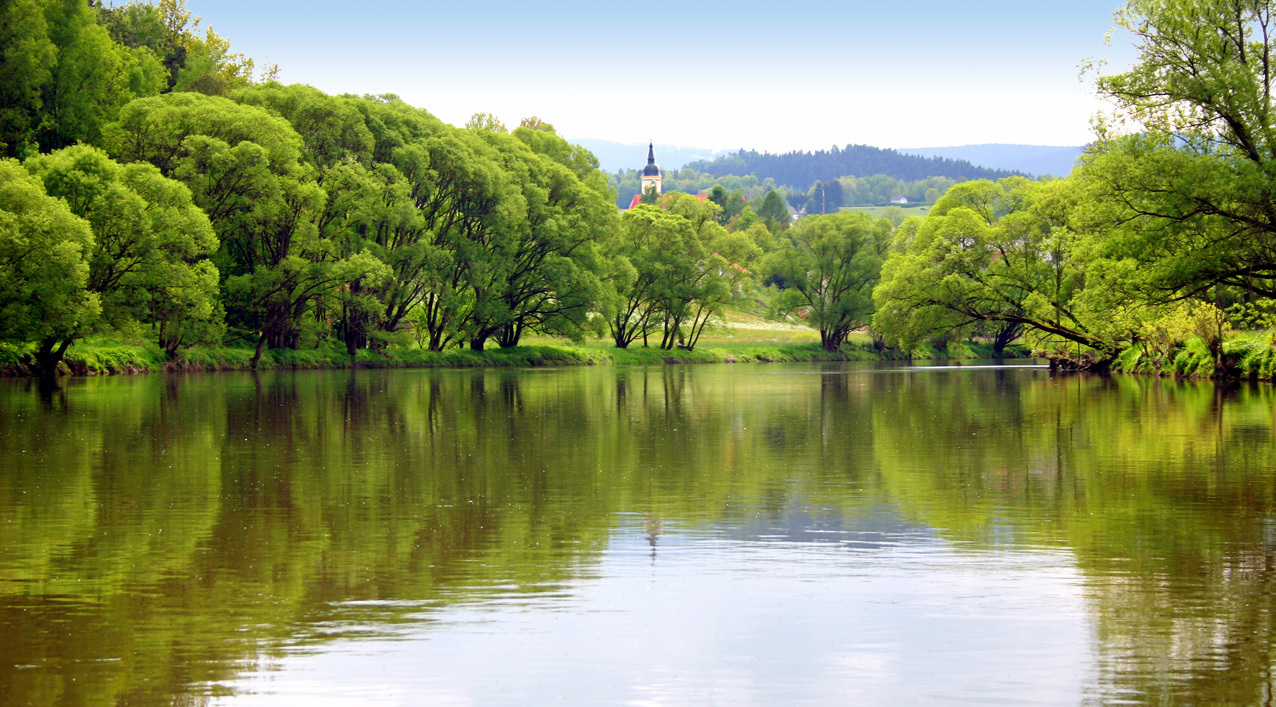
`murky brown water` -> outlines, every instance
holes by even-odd
[[[1053,377],[1040,368],[879,368],[850,364],[483,371],[361,371],[70,380],[53,392],[24,381],[0,382],[0,704],[581,704],[1003,703],[1270,704],[1276,603],[1276,397],[1267,386],[1232,389],[1136,378]]]

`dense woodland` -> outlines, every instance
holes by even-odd
[[[619,193],[588,152],[564,141],[546,121],[531,116],[511,130],[483,112],[458,129],[392,96],[330,96],[308,86],[280,84],[192,16],[182,0],[97,7],[84,0],[14,0],[0,9],[0,134],[0,344],[27,353],[39,369],[52,373],[69,347],[92,334],[152,342],[172,357],[193,346],[249,347],[254,351],[332,347],[390,353],[399,348],[514,346],[530,334],[691,349],[731,304],[808,322],[833,352],[857,329],[906,352],[982,335],[1001,348],[1017,338],[1081,366],[1226,372],[1257,356],[1271,368],[1272,339],[1263,333],[1237,339],[1233,331],[1266,331],[1276,315],[1276,195],[1269,177],[1276,169],[1267,2],[1133,0],[1117,17],[1140,51],[1133,70],[1096,79],[1114,109],[1098,121],[1096,140],[1071,177],[1058,180],[936,171],[958,163],[909,157],[928,170],[891,177],[856,176],[846,167],[815,173],[812,163],[864,152],[858,147],[791,158],[793,176],[705,179],[711,165],[669,175],[671,188],[695,186],[708,200],[671,192],[622,214],[614,205]],[[897,222],[833,208],[889,193],[934,203],[926,216]],[[720,162],[766,163],[785,157],[744,153]],[[768,188],[815,177],[806,192]],[[789,204],[810,215],[791,221]]]

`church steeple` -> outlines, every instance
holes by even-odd
[[[649,186],[654,188],[657,194],[661,194],[662,178],[662,172],[655,162],[654,151],[654,143],[649,142],[649,153],[646,167],[642,170],[640,181],[642,193],[646,193]]]

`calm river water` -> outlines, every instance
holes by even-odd
[[[1056,377],[1036,367],[901,367],[772,364],[466,371],[380,371],[202,375],[68,380],[52,391],[26,381],[0,381],[0,703],[8,705],[687,704],[1139,704],[1272,703],[1276,632],[1276,399],[1270,387],[1223,388],[1140,378]]]

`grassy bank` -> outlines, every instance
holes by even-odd
[[[894,360],[910,358],[898,350],[876,348],[866,336],[855,336],[839,352],[827,352],[812,340],[770,339],[744,336],[712,339],[690,351],[677,349],[668,351],[636,345],[620,350],[604,340],[577,344],[548,340],[533,340],[530,345],[504,349],[495,347],[481,353],[459,348],[440,352],[417,349],[392,349],[384,353],[361,351],[353,358],[340,348],[265,351],[257,369],[432,368],[512,367],[588,365],[651,365],[701,363],[797,362]],[[67,351],[61,372],[70,375],[93,375],[143,373],[159,371],[223,371],[251,369],[253,349],[230,347],[198,347],[181,351],[171,360],[155,345],[133,344],[98,338],[78,342]],[[0,373],[10,376],[33,375],[34,367],[30,350],[0,347]],[[951,347],[949,352],[927,350],[912,358],[992,358],[991,346],[976,341]],[[1027,355],[1022,349],[1015,349],[1013,356]]]

